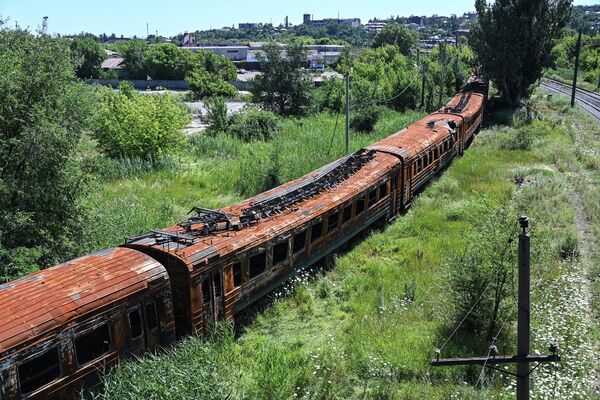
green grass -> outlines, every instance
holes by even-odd
[[[576,226],[573,190],[579,190],[590,230],[590,239],[600,237],[600,180],[597,126],[578,111],[570,111],[563,98],[556,98],[552,103],[539,99],[534,102],[536,116],[544,120],[517,128],[494,126],[479,133],[473,146],[419,196],[409,211],[381,232],[373,233],[343,256],[334,259],[334,268],[311,279],[307,274],[283,289],[274,304],[259,315],[237,339],[221,326],[210,339],[189,338],[158,356],[147,356],[138,361],[125,363],[108,376],[105,391],[97,395],[105,399],[223,399],[426,399],[513,399],[509,377],[487,372],[481,389],[473,387],[481,370],[474,368],[428,368],[428,361],[458,319],[449,285],[453,256],[466,249],[468,234],[477,231],[491,209],[505,209],[508,215],[528,214],[532,222],[532,272],[534,313],[533,317],[534,349],[545,351],[550,333],[556,334],[564,361],[556,367],[543,367],[537,370],[533,398],[590,398],[586,385],[595,353],[582,351],[598,344],[598,330],[588,318],[592,308],[572,280],[582,274],[578,257],[566,257],[564,251],[581,245]],[[320,124],[334,124],[331,118],[313,117],[269,145],[282,150],[281,162],[281,179],[290,179],[327,160],[310,158],[329,140]],[[136,187],[136,180],[109,184],[115,198],[123,183],[129,192],[148,191],[156,182],[158,194],[173,194],[173,215],[181,203],[205,192],[186,193],[201,182],[167,185],[162,172],[149,175]],[[230,157],[231,165],[248,148],[223,137],[195,145],[198,158],[213,154],[214,160]],[[485,353],[488,343],[475,333],[462,330],[444,349],[444,357]],[[225,186],[235,194],[237,186],[227,180],[210,176],[214,164],[209,156],[205,161],[204,187],[217,193]],[[514,351],[514,319],[497,345],[504,354]],[[592,246],[590,269],[597,279],[599,260],[597,247]],[[388,134],[406,121],[390,122]],[[559,387],[549,394],[553,376],[557,378]],[[361,138],[365,143],[386,132],[379,131],[371,137]],[[598,281],[592,287],[598,305]],[[154,197],[149,193],[139,204],[149,201]],[[519,187],[513,182],[517,178],[524,183]],[[341,134],[334,147],[341,147]],[[530,142],[519,135],[531,135]],[[229,150],[219,155],[219,147]]]

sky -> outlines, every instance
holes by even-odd
[[[202,30],[236,25],[241,22],[260,22],[278,25],[283,22],[286,14],[292,24],[300,24],[304,13],[311,14],[317,19],[333,17],[348,18],[354,17],[360,18],[363,23],[374,17],[384,18],[394,15],[406,16],[415,15],[442,15],[459,14],[474,10],[474,0],[301,0],[183,0],[177,1],[143,0],[0,0],[0,17],[4,19],[9,18],[9,25],[17,23],[22,27],[34,30],[40,25],[43,17],[48,15],[48,33],[69,34],[83,32],[100,33],[145,37],[147,23],[151,35],[157,31],[159,35],[170,36],[186,31]],[[599,3],[599,0],[574,0],[575,5],[590,5]]]

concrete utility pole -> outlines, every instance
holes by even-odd
[[[529,364],[533,362],[539,363],[560,361],[560,357],[557,353],[557,344],[550,344],[549,351],[553,354],[545,356],[535,356],[529,355],[530,339],[530,237],[527,231],[529,227],[529,217],[521,216],[518,221],[522,230],[519,236],[518,307],[517,346],[517,356],[499,356],[492,352],[491,346],[488,357],[455,358],[447,359],[438,358],[440,351],[436,349],[436,358],[429,363],[434,366],[469,365],[479,365],[516,376],[517,381],[516,400],[529,400],[529,377],[535,368],[529,370]],[[517,364],[516,374],[496,368],[495,365],[508,363]]]
[[[345,149],[346,155],[350,155],[349,144],[349,139],[350,117],[350,71],[348,71],[346,77],[346,120],[345,143]]]
[[[572,90],[571,103],[571,107],[574,107],[575,105],[576,86],[577,80],[578,71],[579,63],[579,58],[581,45],[582,29],[579,29],[578,38],[576,45],[576,53],[575,64],[573,82]]]

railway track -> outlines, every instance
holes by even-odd
[[[600,121],[600,93],[581,88],[577,88],[575,98],[576,104],[595,118]],[[541,82],[541,86],[552,92],[564,94],[570,97],[572,92],[572,87],[569,85],[557,80],[548,78]]]

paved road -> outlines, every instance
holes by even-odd
[[[578,88],[576,94],[575,103],[580,107],[598,120],[600,121],[600,93],[590,91],[586,89]],[[547,78],[541,84],[544,88],[552,92],[567,95],[570,99],[572,87],[559,81]]]

